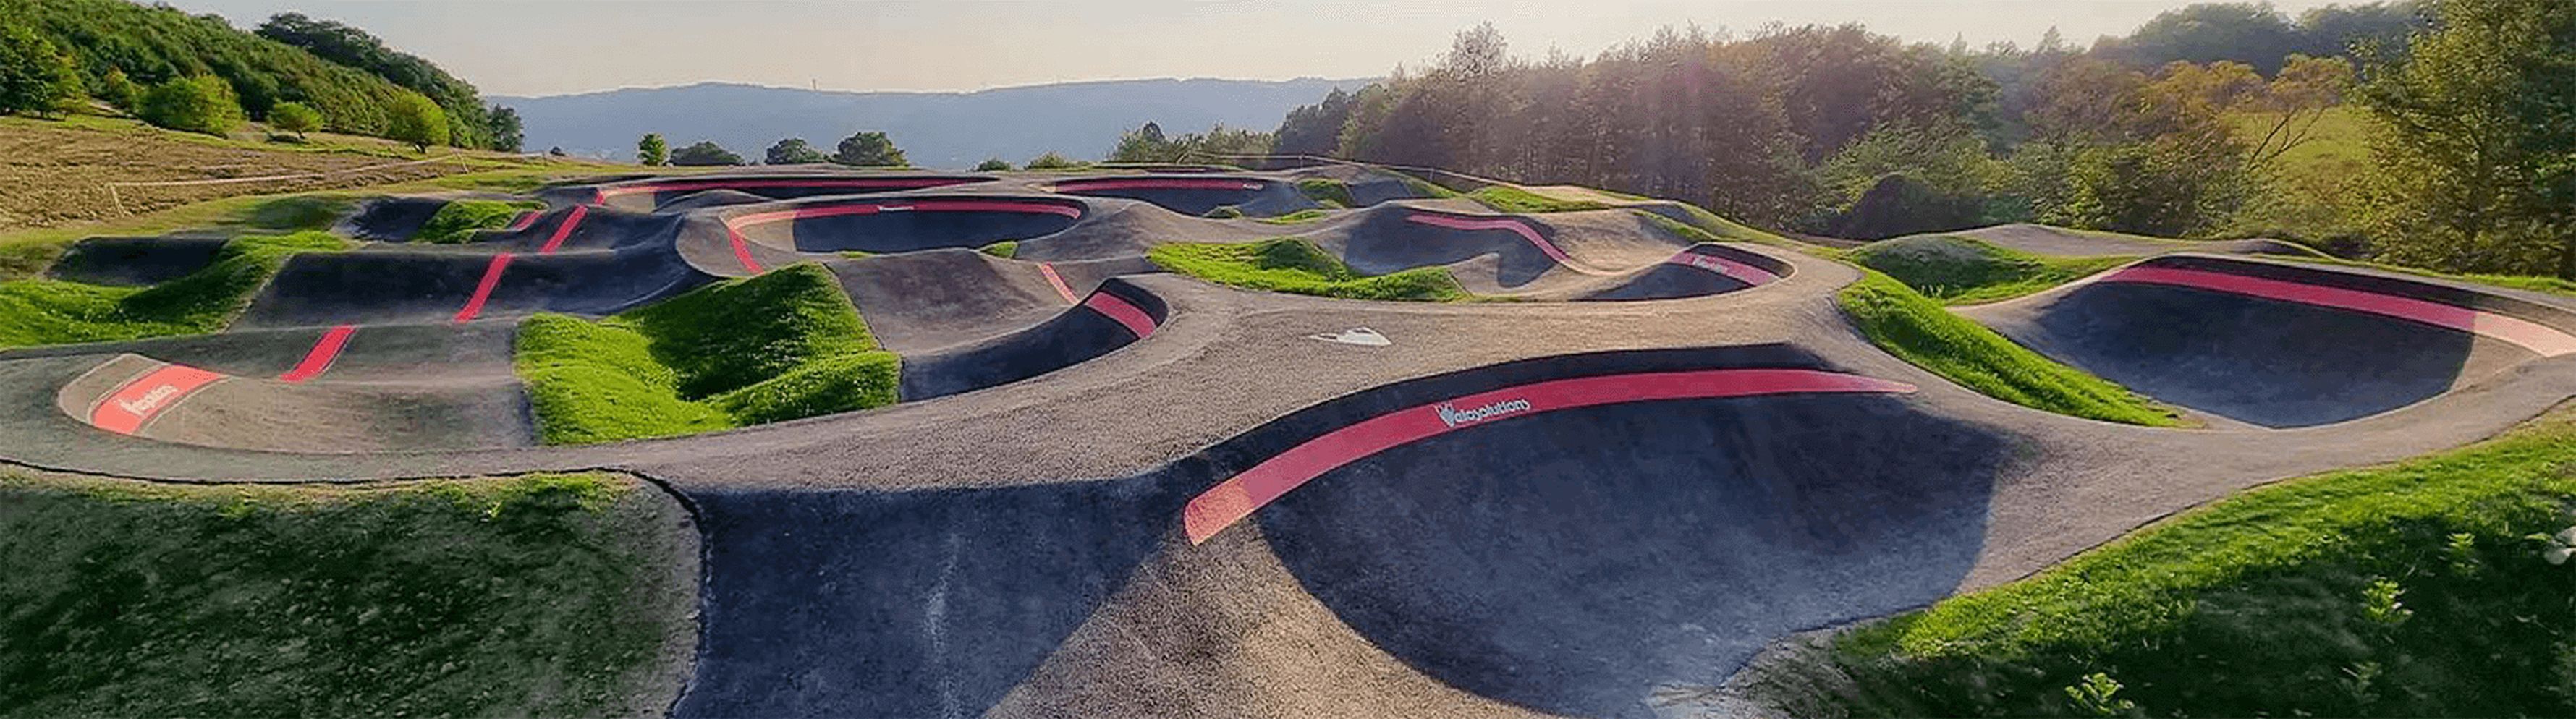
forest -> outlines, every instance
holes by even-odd
[[[1587,57],[1515,55],[1490,24],[1458,33],[1449,52],[1426,66],[1398,68],[1387,80],[1292,111],[1272,138],[1274,152],[1444,168],[1513,182],[1582,184],[1694,202],[1756,225],[1861,240],[2020,221],[2188,239],[2263,236],[2304,242],[2343,256],[2380,258],[2457,270],[2576,276],[2576,132],[2576,4],[2525,0],[2431,0],[2322,7],[2292,17],[2266,4],[2199,4],[2167,12],[2130,34],[2079,46],[2050,33],[2032,46],[1910,43],[1857,26],[1766,26],[1742,33],[1676,27]]]

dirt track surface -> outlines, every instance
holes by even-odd
[[[1718,685],[1767,643],[1800,630],[1887,613],[2024,575],[2163,515],[2274,479],[2421,454],[2486,437],[2576,394],[2576,360],[2464,330],[2237,291],[2135,282],[2079,285],[1973,313],[2043,351],[2120,379],[2125,346],[2175,371],[2125,377],[2140,389],[2219,419],[2203,429],[2145,429],[2050,415],[1978,395],[1888,356],[1857,335],[1831,301],[1855,270],[1771,247],[1727,246],[1728,256],[1774,268],[1777,279],[1644,302],[1364,303],[1240,291],[1146,270],[1134,258],[1153,243],[1303,235],[1359,264],[1440,264],[1494,286],[1565,299],[1653,271],[1688,245],[1638,226],[1625,210],[1512,218],[1399,199],[1292,227],[1190,217],[1141,200],[1048,194],[1058,175],[992,181],[857,195],[707,203],[655,195],[671,214],[562,203],[524,229],[463,248],[375,248],[338,260],[299,259],[250,313],[263,321],[227,335],[0,354],[0,446],[0,459],[44,467],[196,482],[392,478],[611,467],[664,481],[697,508],[707,544],[703,647],[677,713],[695,716],[1655,716],[1662,697]],[[797,249],[852,225],[794,225],[737,243],[726,222],[753,213],[887,205],[889,199],[971,197],[1077,203],[1071,226],[1022,240],[1016,260],[947,249],[827,262],[889,345],[934,376],[895,406],[714,434],[600,446],[427,449],[372,434],[332,454],[283,452],[154,430],[222,392],[262,391],[232,408],[301,396],[267,383],[333,323],[358,324],[341,364],[303,387],[388,392],[442,371],[451,383],[508,382],[509,319],[538,309],[611,312],[709,281],[813,257]],[[2291,281],[2325,301],[2389,297],[2520,319],[2550,333],[2576,329],[2556,304],[2379,275],[2210,258],[2174,263],[2224,277]],[[133,437],[99,430],[58,405],[84,377],[126,354],[229,374]],[[458,325],[447,318],[501,249],[532,254],[528,280],[503,271],[479,317]],[[1422,212],[1521,222],[1567,257],[1557,261],[1512,229],[1440,229],[1407,218]],[[404,289],[327,302],[335,275]],[[1364,326],[1391,343],[1368,347],[1315,339]],[[2187,333],[2157,322],[2177,311],[2204,320]],[[987,294],[923,284],[971,277]],[[1096,310],[1104,293],[1136,311]]]

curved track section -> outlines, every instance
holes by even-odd
[[[854,251],[873,253],[894,253],[946,248],[976,248],[1002,241],[1026,239],[1065,230],[1086,214],[1080,202],[1021,197],[953,196],[909,196],[885,199],[812,201],[779,208],[762,207],[738,208],[724,214],[722,221],[730,246],[742,270],[756,274],[767,267],[750,249],[756,244],[775,250],[811,253]]]
[[[919,356],[906,356],[902,367],[900,396],[907,401],[917,401],[1016,382],[1096,358],[1151,336],[1169,316],[1169,307],[1158,297],[1131,283],[1111,278],[1072,307],[1040,324],[989,340]]]
[[[2407,278],[2214,256],[2172,255],[2146,260],[2075,285],[2016,301],[1970,310],[1970,314],[2020,343],[2160,399],[2226,419],[2272,428],[2311,426],[2353,420],[2410,405],[2527,361],[2576,353],[2576,313],[2485,291]]]
[[[1181,214],[1196,216],[1204,215],[1220,207],[1234,207],[1248,215],[1273,216],[1318,207],[1290,183],[1255,177],[1191,175],[1180,177],[1146,176],[1069,179],[1054,183],[1051,187],[1055,192],[1076,195],[1125,198],[1147,202]]]

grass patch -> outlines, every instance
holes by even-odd
[[[1236,219],[1245,216],[1240,208],[1232,205],[1214,207],[1202,215],[1203,218],[1214,219]]]
[[[436,243],[463,243],[471,240],[477,231],[502,228],[523,212],[543,209],[542,202],[469,199],[460,199],[447,202],[424,224],[414,239],[421,242]]]
[[[1593,201],[1563,200],[1544,196],[1515,187],[1503,185],[1491,185],[1467,194],[1467,196],[1499,211],[1510,213],[1541,213],[1609,209],[1611,205]]]
[[[2383,263],[2345,259],[2319,255],[2277,255],[2270,257],[2313,263],[2367,268],[2433,278],[2450,280],[2576,297],[2576,281],[2548,276],[2481,274],[2461,274]]]
[[[1443,267],[1425,267],[1379,276],[1362,276],[1310,241],[1292,238],[1278,238],[1245,244],[1190,243],[1158,245],[1149,252],[1149,258],[1164,269],[1216,283],[1248,289],[1350,299],[1443,302],[1473,299]]]
[[[679,567],[694,563],[695,548],[678,504],[630,478],[592,474],[414,482],[391,487],[247,486],[188,487],[0,472],[0,713],[15,716],[590,716],[658,713],[674,691],[667,665],[684,657],[697,587]]]
[[[1686,223],[1648,210],[1631,210],[1652,224],[1694,242],[1746,242],[1806,251],[1807,246],[1727,220],[1715,214],[1685,203],[1672,203],[1674,207],[1684,208],[1685,214],[1693,218],[1693,222]]]
[[[2167,520],[2021,581],[1959,597],[1842,635],[1824,659],[1851,677],[1849,690],[1823,700],[1853,714],[1912,716],[2067,716],[2085,714],[2062,689],[2095,672],[2120,683],[2116,699],[2131,701],[2142,716],[2564,716],[2576,711],[2576,617],[2567,612],[2576,593],[2576,568],[2546,564],[2547,536],[2569,526],[2576,481],[2576,414],[2563,409],[2494,440],[2389,466],[2325,474],[2261,488]]]
[[[1331,208],[1349,208],[1357,205],[1346,182],[1328,178],[1307,178],[1298,180],[1296,184],[1301,193],[1313,201]]]
[[[215,332],[227,326],[289,257],[301,252],[346,250],[350,242],[327,233],[306,232],[289,235],[241,237],[227,243],[208,267],[183,277],[149,287],[104,286],[45,279],[0,282],[0,348],[134,339]]]
[[[900,360],[879,347],[831,273],[810,262],[745,279],[722,282],[596,322],[560,315],[536,315],[522,322],[516,348],[515,367],[526,384],[542,441],[551,444],[579,444],[687,434],[877,407],[896,402]]]
[[[1015,258],[1018,246],[1018,241],[1004,240],[981,247],[978,251],[991,256],[1008,259]]]
[[[1953,305],[2000,301],[2047,289],[2134,261],[2135,257],[2115,256],[2058,258],[2016,251],[1971,238],[1948,235],[1928,235],[1877,241],[1844,254],[1846,260],[1883,273],[1930,298]]]
[[[1948,312],[1938,304],[1884,274],[1864,269],[1865,277],[1840,291],[1837,302],[1864,335],[1881,348],[1919,367],[1989,396],[2029,407],[2079,417],[2146,426],[2182,426],[2174,410],[2155,403],[2116,384],[2046,358],[1974,322]]]
[[[1461,197],[1461,193],[1424,179],[1407,173],[1379,168],[1377,171],[1392,175],[1418,195],[1438,199]]]
[[[1304,209],[1284,215],[1270,217],[1254,218],[1258,221],[1266,223],[1279,225],[1300,224],[1321,219],[1330,215],[1329,211],[1322,209]]]

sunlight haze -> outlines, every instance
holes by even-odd
[[[691,3],[614,0],[532,0],[517,2],[290,2],[282,0],[171,0],[190,13],[218,13],[245,30],[278,12],[297,11],[366,28],[393,46],[429,58],[493,95],[546,95],[715,81],[834,90],[962,90],[1087,80],[1165,77],[1260,79],[1371,77],[1436,56],[1456,31],[1490,19],[1510,40],[1516,54],[1540,56],[1552,47],[1582,56],[1680,22],[1744,32],[1774,21],[1793,24],[1860,22],[1873,30],[1917,41],[2033,44],[2053,25],[2071,44],[2088,45],[2096,36],[2126,33],[2181,0],[1926,2],[1908,0],[1698,1],[1652,0],[1625,3],[1368,1],[1293,3],[1108,0],[1097,2],[740,1]],[[2292,15],[2327,2],[2293,0],[2274,4]]]

